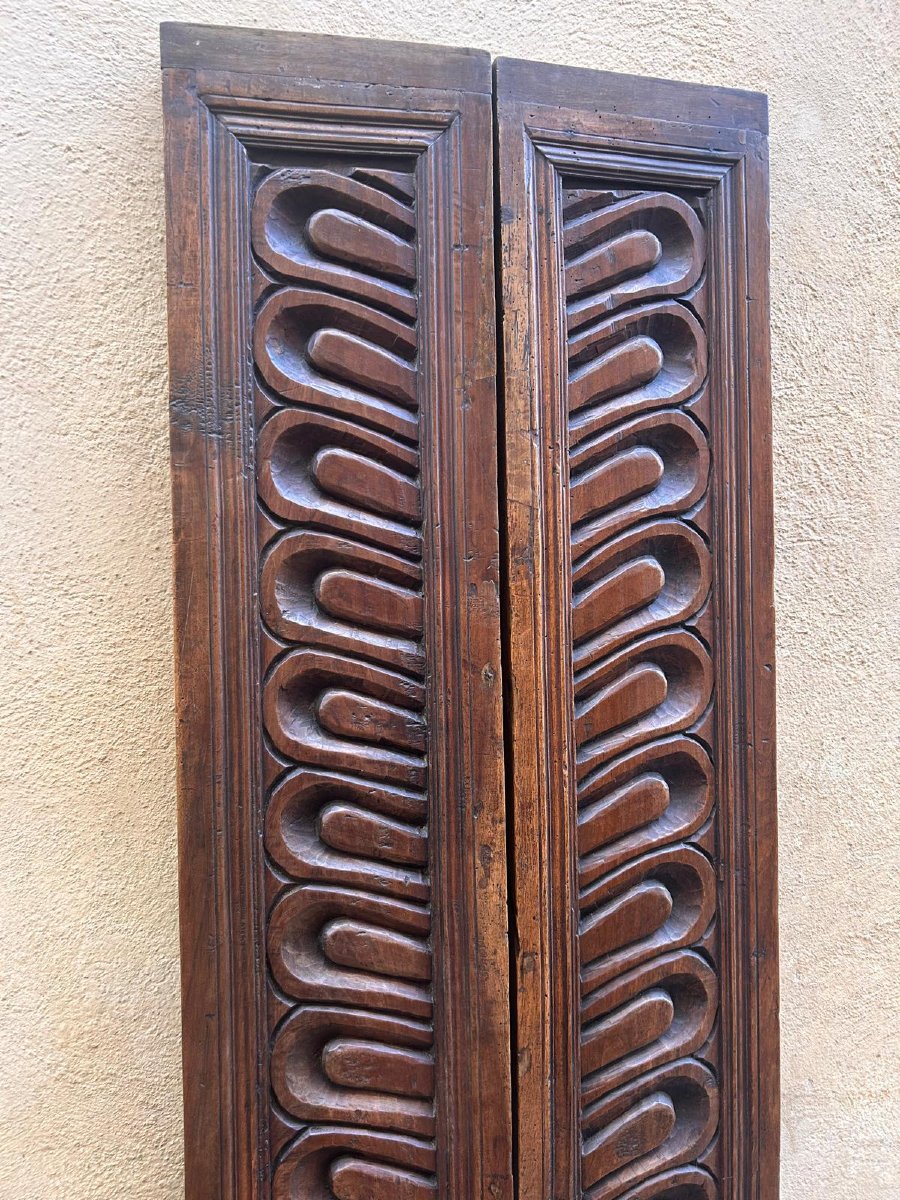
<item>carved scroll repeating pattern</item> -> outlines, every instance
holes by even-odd
[[[567,303],[573,674],[575,713],[581,1022],[582,1193],[589,1200],[715,1199],[719,1194],[711,1152],[718,1122],[718,1086],[711,1042],[718,1003],[715,964],[716,879],[713,864],[712,664],[709,651],[711,563],[706,512],[710,463],[706,411],[707,346],[702,314],[705,238],[702,222],[687,200],[671,194],[571,188],[565,193],[565,283]]]
[[[416,220],[413,174],[402,170],[310,166],[275,169],[258,181],[252,212],[252,239],[260,284],[253,343],[259,395],[257,479],[262,534],[259,583],[264,647],[263,712],[271,759],[264,842],[273,877],[266,933],[271,986],[272,1193],[275,1200],[424,1200],[435,1195],[434,1107],[428,841],[427,751],[417,393]]]

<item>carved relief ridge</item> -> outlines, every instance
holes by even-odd
[[[259,580],[265,672],[262,695],[270,762],[264,841],[273,880],[266,935],[271,990],[272,1186],[275,1200],[348,1200],[396,1196],[420,1200],[435,1196],[433,1014],[428,822],[428,741],[426,723],[417,352],[417,238],[414,174],[410,169],[292,167],[273,170],[258,180],[252,211],[252,237],[260,283],[253,344],[258,383],[257,485],[262,529]]]
[[[577,793],[581,1063],[581,1190],[587,1200],[715,1199],[719,1194],[713,1150],[718,1120],[719,1090],[713,1044],[718,998],[715,952],[716,877],[713,864],[715,776],[710,714],[713,701],[710,593],[712,564],[705,513],[711,468],[705,402],[707,351],[702,299],[706,252],[703,221],[687,199],[663,192],[618,192],[579,187],[564,191],[564,263],[568,344],[568,450],[572,577],[572,675]]]

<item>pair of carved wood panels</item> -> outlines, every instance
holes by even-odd
[[[186,26],[164,26],[176,578],[187,1189],[190,1200],[770,1200],[776,1193],[777,1121],[771,573],[767,335],[765,102],[756,95],[514,62],[466,51]]]

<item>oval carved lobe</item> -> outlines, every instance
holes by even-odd
[[[665,672],[655,664],[644,662],[631,667],[576,708],[575,732],[579,744],[602,735],[638,719],[663,704],[668,694],[668,682]]]
[[[322,930],[321,939],[323,952],[333,963],[389,976],[426,981],[431,978],[431,956],[427,943],[382,927],[366,925],[346,918],[339,918],[328,923]]]
[[[582,1164],[584,1185],[590,1186],[635,1160],[655,1150],[665,1142],[675,1126],[675,1109],[671,1099],[663,1092],[656,1092],[642,1100],[624,1115],[584,1141]]]
[[[580,815],[578,825],[578,849],[582,856],[633,830],[640,828],[661,816],[669,805],[670,793],[668,785],[663,777],[655,772],[648,772],[632,779],[596,803],[585,808]]]
[[[330,1184],[335,1200],[434,1200],[437,1194],[436,1182],[432,1179],[388,1165],[349,1158],[340,1158],[331,1167]]]
[[[586,292],[605,287],[611,287],[629,277],[646,273],[660,260],[662,249],[659,241],[649,230],[634,230],[593,248],[572,261],[566,269],[566,286],[568,299],[576,299]]]
[[[387,743],[407,750],[424,751],[426,740],[424,719],[419,715],[378,700],[340,689],[330,689],[322,693],[317,706],[317,717],[322,728],[340,736],[376,744]]]
[[[420,516],[420,496],[417,482],[367,457],[340,448],[328,447],[318,452],[312,464],[313,477],[324,491],[339,498],[351,501],[371,510],[417,523]]]
[[[587,406],[642,386],[654,380],[662,369],[664,360],[660,347],[650,336],[639,335],[613,347],[570,373],[568,396],[570,414]]]
[[[298,540],[304,532],[311,538],[344,538],[369,548],[375,557],[401,555],[419,560],[422,550],[421,535],[405,515],[410,509],[409,486],[418,487],[414,477],[418,467],[418,455],[394,439],[341,418],[333,418],[311,410],[286,408],[274,413],[261,427],[258,444],[259,464],[258,488],[261,499],[275,515],[285,521],[310,526],[289,532],[284,539]],[[362,466],[368,484],[379,474],[393,510],[403,509],[401,520],[381,515],[355,477]],[[326,490],[315,476],[315,462],[322,451],[328,451],[323,466],[325,482],[335,491]],[[351,451],[367,462],[350,457],[341,464],[337,446],[346,454]],[[389,472],[379,471],[379,464]]]
[[[612,1200],[624,1194],[661,1200],[670,1193],[652,1189],[628,1190],[692,1159],[708,1146],[716,1126],[718,1115],[718,1088],[713,1074],[698,1061],[688,1058],[649,1071],[583,1109],[584,1153],[606,1147],[595,1162],[596,1185],[586,1191],[587,1200]]]
[[[716,877],[709,859],[693,845],[675,845],[651,853],[628,863],[580,891],[579,902],[584,915],[580,930],[592,940],[586,943],[582,937],[581,980],[583,1011],[595,1011],[595,990],[614,980],[623,971],[638,967],[664,952],[675,951],[700,939],[712,919],[716,902]],[[622,910],[623,924],[616,915]]]
[[[321,370],[360,385],[376,393],[386,395],[412,409],[416,409],[416,369],[409,362],[370,342],[349,332],[327,328],[316,331],[310,338],[306,348],[310,361]]]
[[[349,804],[331,803],[324,808],[319,816],[318,833],[323,843],[345,853],[391,862],[425,866],[428,857],[427,834],[425,830]]]
[[[411,637],[421,636],[423,616],[423,601],[421,595],[409,589],[354,572],[338,569],[327,571],[318,577],[315,587],[315,597],[320,606],[334,617],[353,623],[360,622],[377,629],[404,634]]]
[[[410,243],[384,229],[350,213],[334,209],[322,209],[313,214],[307,225],[307,231],[311,244],[323,255],[339,259],[374,272],[411,281],[415,279],[415,249]]]
[[[666,582],[665,572],[657,560],[648,554],[629,562],[587,588],[577,596],[573,606],[573,637],[577,641],[596,634],[633,612],[650,604],[661,594]]]
[[[322,1053],[322,1064],[325,1075],[336,1085],[364,1091],[368,1090],[393,1094],[429,1098],[433,1091],[433,1061],[430,1053],[363,1040],[351,1039],[336,1039],[325,1046]]]
[[[667,921],[673,910],[673,899],[667,887],[657,880],[646,880],[583,919],[580,938],[582,962],[589,963],[612,952],[657,932]]]
[[[662,988],[652,988],[603,1020],[585,1028],[582,1035],[581,1050],[582,1075],[588,1075],[615,1062],[629,1053],[653,1043],[670,1028],[675,1011],[671,996]]]
[[[276,292],[265,301],[255,322],[254,347],[256,363],[265,382],[286,401],[318,407],[327,420],[340,416],[359,423],[355,428],[363,433],[370,428],[414,446],[418,441],[418,420],[409,403],[373,390],[373,379],[367,378],[362,386],[353,386],[351,380],[359,371],[359,365],[348,352],[356,343],[345,339],[360,338],[366,343],[359,348],[369,362],[379,347],[406,356],[395,361],[381,357],[376,371],[387,379],[407,379],[410,366],[405,358],[414,356],[416,345],[413,328],[368,306],[309,289],[289,287]],[[321,356],[324,369],[312,361],[309,342],[313,340],[313,351]],[[329,330],[329,338],[319,344],[314,336],[321,330]],[[344,330],[345,340],[335,335]],[[397,384],[404,391],[407,384]]]
[[[306,642],[338,652],[349,651],[421,678],[424,671],[424,655],[421,643],[421,566],[384,549],[336,534],[312,529],[294,529],[276,538],[264,556],[259,579],[260,610],[267,629],[286,642]],[[370,516],[367,523],[370,531],[376,520]]]
[[[662,480],[666,467],[659,454],[649,446],[636,446],[604,461],[575,479],[571,488],[571,517],[574,524],[604,512],[614,505],[622,504],[652,490]]]
[[[656,956],[637,967],[619,974],[582,1004],[582,1106],[591,1105],[651,1071],[697,1051],[710,1036],[717,1010],[717,979],[711,966],[694,951],[682,950]]]

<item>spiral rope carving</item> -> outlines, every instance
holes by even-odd
[[[707,371],[706,334],[694,300],[705,266],[705,229],[691,205],[677,195],[571,189],[566,195],[564,242],[568,340],[568,406],[572,579],[572,671],[575,705],[581,1033],[582,1194],[588,1200],[717,1200],[719,1189],[707,1155],[718,1125],[718,1082],[705,1053],[717,1016],[717,978],[706,948],[715,917],[716,883],[708,842],[715,786],[707,729],[713,686],[708,634],[711,554],[703,529],[710,456],[707,433],[695,414],[702,401]]]
[[[267,922],[267,954],[275,1002],[270,1061],[273,1107],[286,1131],[280,1138],[272,1185],[274,1200],[427,1200],[436,1194],[426,725],[417,377],[416,211],[413,172],[348,167],[347,172],[310,167],[274,170],[257,186],[252,213],[253,248],[264,286],[254,326],[254,354],[260,397],[257,486],[264,534],[258,578],[267,667],[262,687],[264,724],[278,769],[266,801],[265,846],[278,884]]]

